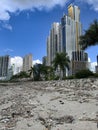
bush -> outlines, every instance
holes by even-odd
[[[21,78],[28,78],[29,76],[30,75],[25,72],[23,71],[18,74],[12,76],[11,79],[11,80]]]
[[[65,80],[68,79],[74,79],[75,78],[74,75],[72,75],[64,78]]]
[[[61,78],[59,76],[55,76],[53,80],[59,80]]]
[[[89,70],[82,70],[78,72],[75,74],[76,79],[77,78],[87,78],[93,76],[94,76],[93,72]]]
[[[98,78],[96,77],[98,77],[98,73],[94,73],[94,77]]]

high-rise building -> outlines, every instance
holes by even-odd
[[[98,54],[97,56],[97,66],[98,64]]]
[[[30,70],[32,66],[32,54],[29,54],[23,57],[23,71],[27,72],[28,74],[28,70]]]
[[[51,65],[51,63],[53,60],[55,56],[56,52],[66,52],[68,55],[71,61],[72,57],[72,52],[75,51],[79,51],[80,49],[79,42],[79,38],[82,33],[82,25],[80,21],[80,10],[78,6],[71,5],[69,6],[68,7],[68,15],[65,14],[61,19],[61,23],[53,23],[52,27],[50,31],[50,33],[47,39],[47,57],[48,65]]]
[[[61,20],[61,42],[62,52],[66,52],[68,55],[71,61],[72,57],[72,52],[74,51],[78,51],[80,50],[79,41],[79,37],[81,36],[82,32],[82,25],[80,21],[80,10],[78,6],[77,6],[72,5],[68,6],[68,16],[66,15],[63,16]]]
[[[98,73],[98,54],[97,56],[97,66],[95,66],[95,72]]]
[[[55,57],[55,55],[56,53],[61,51],[60,48],[60,24],[58,23],[53,23],[52,27],[51,28],[50,33],[47,39],[47,59],[48,63],[46,64],[51,65],[52,62]]]
[[[69,58],[71,62],[69,65],[70,67],[69,73],[66,69],[66,75],[70,74],[70,75],[74,74],[81,69],[87,69],[88,65],[88,54],[81,50],[81,48],[79,44],[79,39],[82,34],[82,25],[80,21],[80,11],[79,7],[71,4],[71,5],[68,6],[68,15],[64,14],[62,18],[61,19],[61,23],[53,23],[52,27],[50,31],[50,34],[47,39],[47,59],[48,65],[51,65],[51,63],[55,57],[56,52],[60,53],[61,52],[65,52],[67,53]],[[82,67],[79,67],[80,66]]]
[[[6,56],[0,56],[0,77],[6,77],[8,73],[9,63],[10,59],[9,55],[4,55]]]

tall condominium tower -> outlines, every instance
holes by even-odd
[[[61,19],[61,23],[53,23],[52,27],[50,31],[50,34],[47,39],[47,59],[48,65],[51,65],[51,63],[55,57],[56,52],[66,52],[68,55],[71,62],[70,61],[70,65],[69,63],[70,68],[69,73],[66,69],[66,75],[70,75],[74,74],[79,71],[79,70],[85,68],[85,70],[88,66],[88,57],[87,53],[83,52],[80,47],[79,43],[79,39],[82,34],[82,25],[80,21],[80,11],[79,7],[71,4],[71,5],[68,6],[68,15],[64,14],[62,18]],[[82,67],[79,67],[80,66]]]
[[[95,66],[95,72],[98,73],[98,54],[97,56],[97,66]]]
[[[7,56],[0,56],[0,77],[6,77],[8,73],[9,61],[10,60],[9,55],[5,55]]]
[[[51,65],[51,61],[52,62],[54,58],[56,53],[61,51],[60,46],[60,24],[58,23],[53,23],[53,24],[51,28],[50,33],[47,39],[47,63],[48,61],[47,65]]]
[[[98,54],[97,56],[97,66],[98,64]]]
[[[23,58],[23,71],[27,72],[28,74],[28,69],[29,71],[32,66],[32,54],[29,54],[24,57]]]
[[[72,5],[68,6],[68,16],[66,15],[63,16],[61,20],[61,44],[62,52],[66,52],[68,55],[71,61],[72,57],[72,52],[75,51],[79,51],[80,49],[79,42],[79,38],[82,33],[82,26],[80,20],[80,10],[78,6],[77,6]]]

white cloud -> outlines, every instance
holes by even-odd
[[[39,10],[46,9],[47,9],[47,10],[52,8],[56,5],[58,5],[63,6],[66,1],[69,1],[67,0],[0,0],[0,20],[9,20],[10,18],[10,13],[14,13],[18,11],[29,10],[34,10],[36,8]]]
[[[11,66],[13,66],[14,75],[15,73],[16,75],[19,70],[19,73],[21,69],[22,71],[23,62],[23,58],[19,56],[14,56],[16,57],[12,57],[11,60]],[[43,64],[41,63],[43,62],[38,59],[33,61],[33,65],[35,65],[36,63],[39,64]]]
[[[13,52],[14,50],[8,48],[3,51],[7,53],[9,52]]]
[[[66,2],[70,1],[68,0],[0,0],[0,20],[9,20],[11,16],[10,17],[10,13],[14,13],[18,11],[21,12],[19,11],[28,10],[33,10],[34,12],[35,8],[39,10],[45,9],[47,10],[51,9],[56,5],[64,6]],[[94,8],[97,12],[98,10],[98,0],[77,0],[79,1],[87,3],[93,7],[91,8]]]
[[[16,57],[11,58],[11,65],[15,64],[18,68],[19,67],[22,66],[23,62],[23,58],[19,56],[14,56]]]
[[[70,1],[68,0],[0,0],[0,20],[9,20],[11,16],[10,17],[10,13],[16,13],[17,11],[19,12],[25,10],[30,10],[34,11],[35,9],[35,8],[39,10],[45,9],[47,10],[51,9],[55,6],[57,5],[64,6],[66,2]],[[92,6],[93,9],[97,11],[98,11],[98,0],[77,0],[75,1],[79,1],[87,3]]]
[[[89,56],[88,59],[89,64],[87,65],[89,65],[89,69],[94,72],[95,72],[95,67],[97,64],[97,62],[91,62],[91,60]]]
[[[98,11],[98,0],[81,0],[79,1],[87,3],[92,6],[92,8],[96,11]]]
[[[94,72],[95,72],[95,67],[97,64],[97,62],[91,62],[91,65],[90,70]]]
[[[88,58],[88,62],[91,62],[91,60],[89,56]]]
[[[9,24],[6,23],[2,25],[2,27],[11,31],[12,31],[12,26]]]
[[[43,64],[41,63],[43,62],[38,59],[33,61],[33,65],[38,64]]]
[[[15,74],[21,71],[23,63],[23,58],[19,56],[14,56],[16,57],[11,58],[11,66],[13,66],[13,68],[14,74]]]

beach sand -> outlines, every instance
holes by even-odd
[[[29,81],[27,82],[7,83],[0,83],[0,130],[98,130],[98,79],[79,79],[81,80],[77,80],[55,81],[51,81],[33,82]]]

